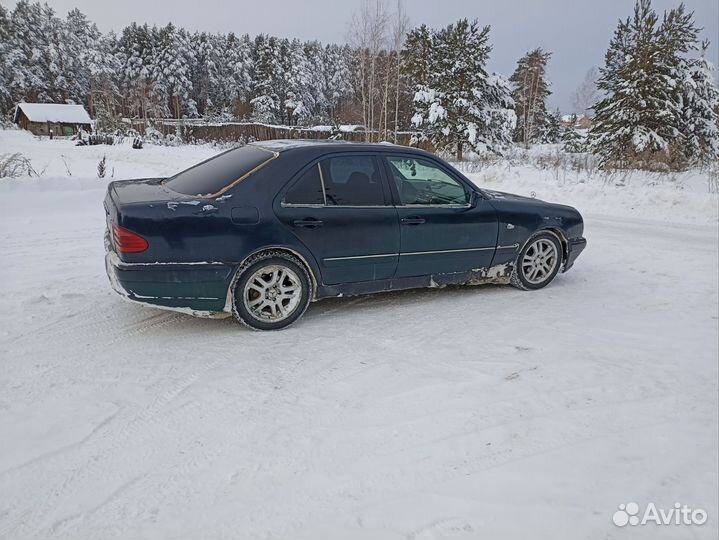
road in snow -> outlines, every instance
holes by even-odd
[[[589,215],[585,221],[589,246],[572,270],[543,291],[527,293],[507,287],[451,288],[322,301],[311,306],[302,321],[284,332],[254,333],[229,320],[204,320],[125,303],[110,288],[103,270],[103,185],[71,180],[64,190],[51,188],[48,180],[8,183],[0,195],[0,538],[126,539],[321,538],[716,538],[718,533],[718,244],[716,223],[687,225]],[[610,519],[619,504],[633,501],[668,508],[676,501],[707,510],[710,519],[703,527],[615,527]]]

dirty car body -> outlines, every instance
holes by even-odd
[[[107,223],[106,266],[113,287],[129,300],[204,316],[225,315],[232,312],[233,281],[245,263],[260,252],[284,253],[301,263],[310,278],[310,299],[452,284],[509,283],[522,249],[537,233],[548,233],[561,251],[557,264],[566,272],[585,246],[582,216],[572,207],[481,189],[442,159],[417,149],[391,145],[309,141],[268,141],[230,150],[170,178],[117,181],[110,183],[104,203]]]

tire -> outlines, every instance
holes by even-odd
[[[520,252],[510,279],[512,285],[523,290],[537,290],[546,286],[557,276],[563,261],[563,251],[560,241],[554,234],[547,232],[541,232],[531,237]]]
[[[255,330],[277,330],[287,328],[301,317],[308,307],[312,297],[312,283],[308,271],[299,259],[282,251],[271,250],[250,257],[239,269],[232,284],[232,313],[236,320]]]

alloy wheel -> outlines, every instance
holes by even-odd
[[[534,285],[539,284],[551,277],[559,263],[559,258],[557,249],[555,244],[546,238],[540,238],[530,245],[523,256],[521,264],[524,278],[530,283]]]
[[[243,300],[248,311],[258,320],[268,322],[280,322],[292,315],[300,303],[302,295],[302,284],[298,275],[290,268],[279,265],[269,265],[260,268],[253,273],[245,283],[243,294]]]

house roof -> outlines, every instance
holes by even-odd
[[[14,118],[14,122],[18,121],[21,110],[31,122],[36,122],[43,123],[47,122],[73,124],[90,124],[91,120],[88,114],[82,105],[62,104],[34,103],[19,103],[16,107]]]

